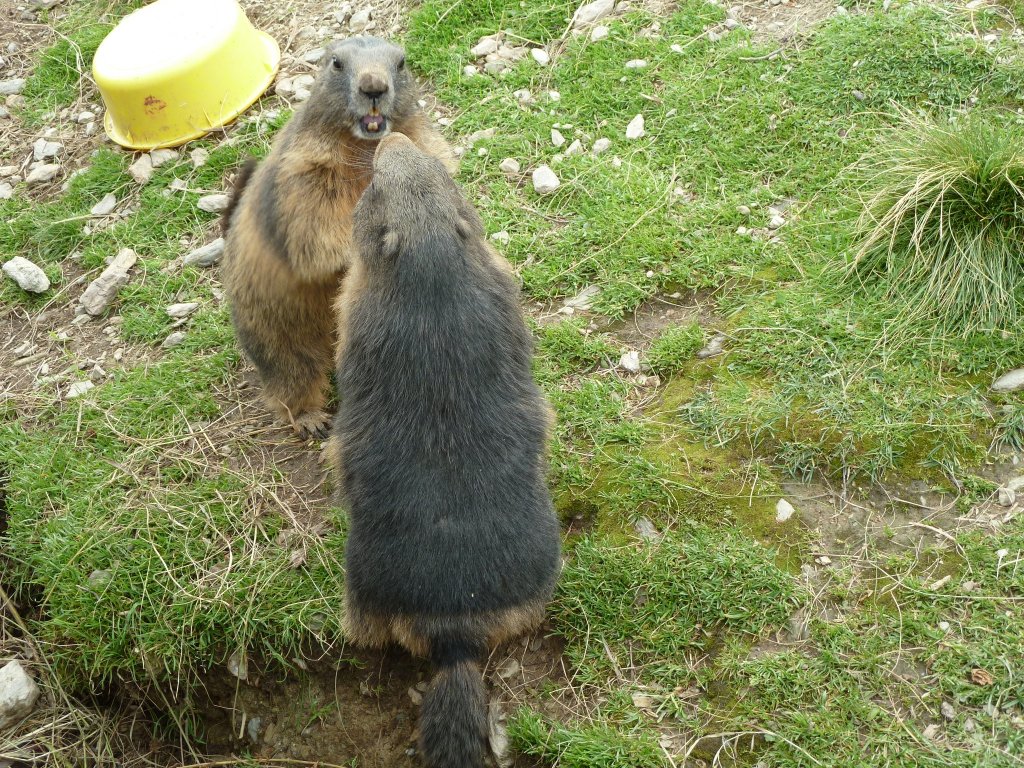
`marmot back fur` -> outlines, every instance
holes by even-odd
[[[417,104],[418,90],[399,47],[374,37],[359,37],[332,44],[327,49],[309,99],[282,130],[269,155],[261,164],[242,167],[223,225],[226,235],[223,278],[239,343],[258,370],[268,404],[281,419],[292,424],[300,435],[325,435],[330,420],[324,410],[335,348],[335,320],[332,309],[340,280],[352,257],[352,210],[370,179],[373,154],[379,140],[395,129],[404,133],[422,150],[442,160],[454,172],[454,158],[443,138],[430,125]]]
[[[378,144],[373,181],[355,209],[357,254],[339,300],[339,406],[330,448],[350,522],[346,553],[346,629],[352,642],[377,647],[393,641],[431,659],[438,671],[424,698],[421,715],[421,751],[428,768],[480,768],[485,756],[486,695],[478,664],[488,649],[541,623],[559,568],[559,528],[546,483],[546,447],[552,414],[531,373],[533,342],[519,307],[517,286],[507,264],[488,246],[480,219],[439,161],[422,153],[404,136],[393,134]]]

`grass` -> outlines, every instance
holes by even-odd
[[[843,485],[855,506],[872,503],[856,486],[913,479],[950,492],[967,521],[994,486],[978,477],[995,453],[1024,446],[1020,396],[987,394],[992,378],[1021,362],[1024,344],[1005,316],[954,329],[906,328],[918,294],[898,292],[887,249],[854,286],[835,274],[863,245],[860,176],[848,170],[866,155],[890,170],[894,151],[908,172],[881,176],[891,189],[910,191],[921,165],[973,153],[1009,169],[988,147],[1021,129],[1020,49],[1007,41],[987,47],[973,33],[997,24],[996,16],[933,5],[863,3],[854,15],[829,17],[793,46],[759,41],[742,28],[714,43],[703,33],[726,18],[719,6],[686,0],[657,20],[639,10],[609,21],[610,36],[597,44],[564,33],[575,3],[426,0],[409,17],[408,57],[454,114],[451,139],[493,126],[497,131],[464,155],[460,177],[490,231],[511,233],[504,251],[520,275],[527,304],[548,306],[597,285],[595,311],[580,318],[537,312],[535,373],[559,414],[551,452],[551,487],[566,528],[566,566],[550,618],[565,646],[567,685],[544,689],[508,725],[515,748],[551,766],[670,766],[690,757],[777,767],[871,765],[1020,765],[1022,607],[1020,519],[922,540],[912,549],[869,539],[817,566],[819,532],[801,510],[786,524],[775,523],[775,504],[791,478]],[[289,517],[290,472],[233,420],[224,396],[240,365],[227,314],[207,273],[168,265],[207,237],[214,218],[195,207],[249,153],[261,154],[288,115],[241,125],[229,144],[206,140],[211,160],[197,170],[184,158],[162,167],[142,190],[129,178],[125,155],[101,150],[64,193],[42,202],[19,194],[0,204],[0,249],[37,260],[55,283],[49,294],[34,299],[0,283],[0,301],[36,310],[123,246],[137,250],[141,264],[110,312],[123,318],[120,335],[148,355],[81,399],[53,405],[46,389],[0,402],[0,491],[6,511],[4,586],[15,593],[62,685],[81,692],[103,686],[141,692],[199,736],[194,706],[204,674],[235,656],[258,668],[283,669],[318,644],[339,643],[344,523],[327,509],[328,531],[307,531]],[[463,75],[472,43],[500,29],[512,39],[558,48],[549,68],[528,57],[499,78]],[[701,298],[701,321],[662,328],[643,343],[621,332],[624,319],[660,294]],[[70,47],[45,53],[27,115],[53,110],[77,92],[80,68]],[[961,152],[905,138],[907,113],[940,136],[952,119],[975,130],[965,112],[983,114],[1003,132],[969,134]],[[109,190],[138,202],[138,211],[108,228],[85,232],[82,217]],[[163,307],[181,299],[201,301],[182,346],[165,353],[156,348],[172,328]],[[611,138],[611,151],[555,159],[549,133],[556,125],[569,141]],[[564,185],[551,197],[534,194],[527,174],[542,161],[554,167]],[[639,349],[643,374],[629,377],[616,366],[626,348]],[[724,354],[699,361],[694,353],[719,331],[725,334]],[[629,143],[623,129],[636,113],[646,116],[647,136]],[[519,158],[525,174],[510,179],[497,168],[502,157]],[[95,7],[74,43],[86,53]],[[985,195],[973,207],[1020,211]],[[910,522],[943,523],[900,505]],[[793,635],[799,616],[809,617],[806,635]],[[626,71],[624,62],[640,57],[650,66]],[[971,682],[976,668],[992,676],[986,684]],[[524,105],[512,94],[522,88],[535,97]],[[768,232],[777,211],[786,223]]]
[[[865,203],[859,229],[862,239],[851,267],[859,278],[870,284],[883,283],[883,299],[912,309],[905,321],[909,325],[933,324],[939,332],[967,334],[979,330],[1009,330],[1017,324],[1024,270],[1019,257],[1024,237],[1024,147],[1018,128],[974,114],[952,124],[908,116],[897,129],[886,135],[865,159]]]

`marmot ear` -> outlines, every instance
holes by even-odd
[[[390,230],[385,232],[382,243],[383,251],[384,255],[390,259],[396,258],[400,249],[400,238],[398,233],[394,230]]]
[[[456,221],[456,230],[463,240],[469,240],[472,236],[472,227],[469,221],[464,216],[458,215]]]

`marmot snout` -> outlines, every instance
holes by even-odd
[[[453,173],[456,165],[449,147],[417,107],[418,89],[406,67],[403,49],[383,40],[364,37],[337,42],[328,47],[309,99],[279,134],[268,157],[254,169],[242,171],[224,222],[226,237],[223,277],[239,344],[258,370],[268,404],[279,418],[291,424],[300,435],[324,436],[330,421],[325,409],[329,373],[334,358],[336,323],[332,308],[341,279],[352,258],[352,209],[369,182],[376,143],[393,130],[404,132],[421,150],[442,160]]]

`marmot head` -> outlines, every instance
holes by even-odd
[[[449,248],[460,248],[464,243],[484,242],[484,229],[478,214],[465,198],[441,161],[424,153],[407,137],[400,133],[393,133],[380,141],[374,155],[372,180],[360,199],[353,213],[355,236],[362,259],[369,265],[393,260],[401,251],[418,248],[428,242]]]
[[[415,111],[417,91],[413,77],[407,69],[405,53],[400,47],[375,37],[357,37],[334,42],[327,46],[307,109],[319,119],[333,125],[344,125],[358,139],[376,141],[387,135],[395,125]]]

